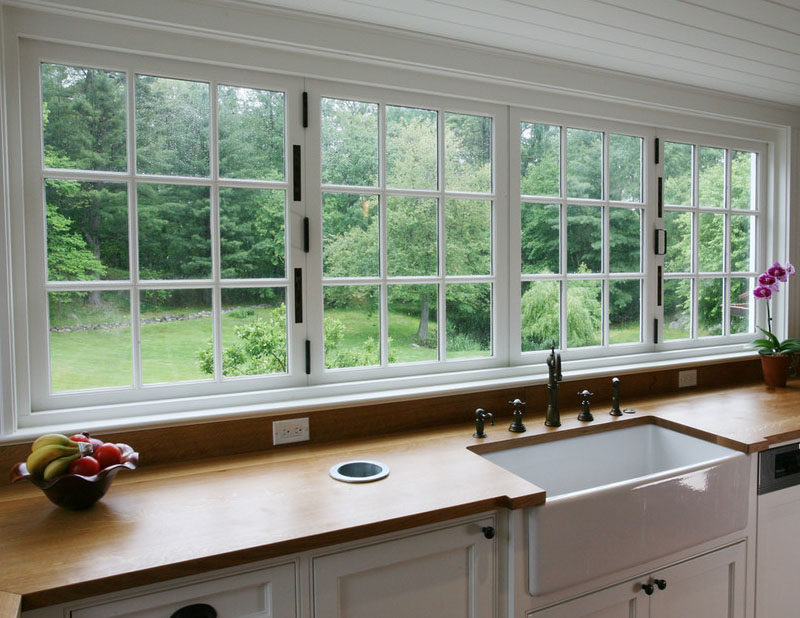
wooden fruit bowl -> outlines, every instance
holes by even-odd
[[[116,474],[122,469],[135,470],[138,464],[139,454],[128,445],[121,443],[117,445],[122,450],[122,458],[121,463],[109,466],[99,471],[96,475],[88,476],[67,473],[49,481],[45,481],[30,474],[27,469],[25,462],[18,463],[11,469],[11,483],[21,480],[26,479],[42,490],[50,501],[60,507],[73,510],[86,509],[102,498],[108,490]]]

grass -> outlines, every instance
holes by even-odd
[[[54,391],[125,386],[132,384],[131,335],[129,327],[50,333],[52,385]],[[212,322],[209,316],[193,319],[147,324],[141,326],[142,377],[144,384],[204,379],[210,378],[200,370],[198,352],[208,346],[212,336]],[[389,316],[389,334],[391,338],[391,348],[397,363],[437,360],[437,350],[419,345],[417,341],[418,317],[399,311],[390,311]],[[334,309],[325,313],[345,324],[344,336],[340,344],[341,348],[361,347],[368,337],[378,340],[378,314],[370,315],[358,310]],[[54,325],[107,322],[122,323],[128,319],[126,313],[105,309],[52,321]],[[254,308],[252,314],[230,313],[223,316],[223,345],[229,345],[235,338],[234,327],[267,315],[268,308]],[[449,352],[449,358],[487,356],[488,351],[475,349]],[[184,307],[168,311],[172,315],[196,313],[205,307]],[[143,318],[162,316],[165,312],[143,312]],[[436,323],[431,322],[428,327],[435,333]]]

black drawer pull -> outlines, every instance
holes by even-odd
[[[667,583],[666,580],[662,579],[655,579],[654,582],[658,588],[659,590],[663,590],[667,587]]]
[[[485,537],[485,538],[490,539],[494,538],[495,534],[495,530],[494,527],[488,526],[482,528],[482,531]]]
[[[169,618],[217,618],[217,611],[210,605],[201,603],[199,604],[194,604],[183,607],[175,611]]]

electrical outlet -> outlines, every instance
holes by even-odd
[[[303,418],[297,418],[275,421],[272,423],[273,431],[273,445],[305,441],[309,440],[310,433],[309,426],[309,419],[305,417]]]
[[[694,369],[679,371],[678,378],[678,387],[681,388],[692,387],[697,385],[697,371],[698,370]]]

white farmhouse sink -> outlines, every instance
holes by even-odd
[[[528,509],[530,593],[541,595],[646,562],[744,528],[747,522],[749,464],[745,454],[690,436],[654,425],[641,425],[481,454],[485,458],[546,490],[546,504]]]

